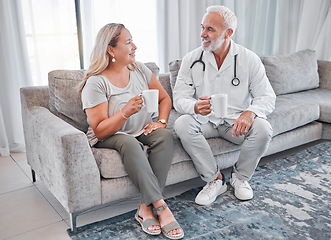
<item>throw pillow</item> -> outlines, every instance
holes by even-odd
[[[307,49],[287,55],[272,56],[262,57],[261,59],[265,67],[267,75],[276,95],[291,93],[306,90],[313,89],[319,87],[319,80],[317,62],[315,51]]]
[[[67,122],[78,129],[86,133],[88,128],[87,117],[85,113],[82,108],[81,97],[77,87],[81,82],[84,78],[85,70],[53,70],[48,75],[49,88],[50,100],[49,99],[50,107],[50,111],[57,116],[63,120]],[[159,73],[159,68],[154,62],[144,63],[152,72],[158,79]]]
[[[182,60],[174,60],[169,63],[170,80],[170,85],[172,90],[174,90],[174,88],[176,81],[179,69],[180,69],[180,67]]]
[[[154,76],[158,79],[159,77],[159,72],[160,70],[158,66],[153,62],[148,62],[143,64],[145,64],[145,66],[146,66],[151,70]]]
[[[85,71],[83,70],[53,70],[48,75],[49,86],[50,100],[50,111],[54,114],[83,132],[87,132],[88,125],[87,121],[87,117],[85,113],[82,108],[80,93],[77,91],[77,87],[83,79]]]

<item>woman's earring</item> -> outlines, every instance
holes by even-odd
[[[112,62],[115,62],[116,61],[114,56],[113,55]]]

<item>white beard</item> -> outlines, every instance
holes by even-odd
[[[211,41],[211,43],[208,47],[204,47],[203,43],[204,43],[206,39],[204,37],[202,40],[202,47],[204,51],[214,51],[219,48],[221,47],[225,40],[225,30],[221,35],[220,37],[213,41]]]

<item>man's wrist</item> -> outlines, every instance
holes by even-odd
[[[244,111],[250,113],[251,116],[254,120],[257,116],[257,114],[250,110],[248,110]]]

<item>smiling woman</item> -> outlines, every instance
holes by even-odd
[[[135,53],[136,47],[132,40],[131,32],[122,24],[110,23],[101,28],[97,35],[91,57],[91,64],[80,87],[82,104],[87,116],[89,125],[86,135],[91,146],[98,148],[116,149],[121,156],[124,167],[130,178],[140,191],[142,199],[137,211],[135,218],[141,225],[144,232],[151,235],[158,235],[162,232],[169,239],[181,239],[184,235],[183,231],[165,202],[162,195],[172,160],[173,148],[173,137],[170,129],[165,129],[171,108],[171,99],[161,84],[147,67],[142,63],[135,60]],[[158,117],[158,121],[154,121],[140,93],[151,90],[158,92],[158,96],[155,100]],[[141,145],[147,145],[147,157]],[[154,216],[152,205],[157,213],[158,219]]]

